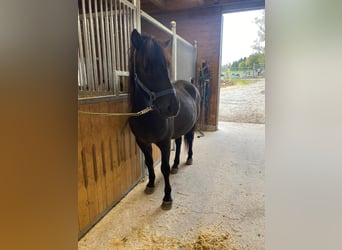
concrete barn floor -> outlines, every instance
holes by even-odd
[[[265,138],[265,124],[219,122],[218,131],[212,132],[205,132],[205,137],[195,138],[194,147],[194,161],[192,166],[185,166],[186,153],[182,151],[180,168],[177,174],[171,176],[173,206],[171,210],[165,211],[160,208],[163,195],[164,183],[159,166],[156,167],[156,188],[154,193],[148,196],[143,192],[148,179],[139,184],[78,242],[78,248],[82,250],[91,249],[97,250],[116,249],[178,249],[166,244],[162,247],[154,247],[163,237],[185,241],[207,228],[218,226],[215,230],[222,230],[229,233],[235,242],[236,249],[261,250],[265,248],[265,212],[264,208],[265,178],[264,158]],[[173,162],[173,151],[169,163]],[[150,240],[150,245],[142,244]]]

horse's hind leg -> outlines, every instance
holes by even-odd
[[[172,205],[171,191],[171,187],[169,179],[170,171],[169,159],[170,157],[170,140],[166,140],[158,143],[157,144],[161,151],[162,160],[161,167],[161,171],[164,177],[165,186],[164,191],[164,196],[162,206],[161,204],[162,209],[167,210],[171,209]]]
[[[189,132],[185,134],[184,138],[188,148],[188,155],[186,163],[186,165],[192,165],[193,161],[192,157],[193,155],[193,150],[192,152],[193,144],[194,137],[195,125]]]
[[[175,139],[176,149],[174,161],[174,163],[171,170],[171,174],[176,174],[178,171],[178,167],[180,160],[180,152],[182,141],[182,137],[180,137]]]
[[[148,169],[149,175],[149,181],[145,189],[145,193],[148,194],[152,194],[154,191],[155,174],[153,166],[152,149],[152,145],[150,144],[146,144],[142,142],[137,140],[137,143],[142,151],[144,155],[145,159],[145,163]]]

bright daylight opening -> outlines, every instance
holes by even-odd
[[[259,10],[231,13],[223,15],[223,31],[221,49],[220,88],[219,117],[219,121],[246,123],[254,123],[265,124],[265,27],[265,10]]]

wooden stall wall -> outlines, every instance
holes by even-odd
[[[78,119],[78,211],[79,233],[80,237],[86,231],[128,192],[140,179],[142,175],[140,148],[136,145],[134,136],[131,132],[125,116],[100,116],[79,114]],[[118,100],[106,101],[88,104],[79,103],[79,110],[97,112],[124,112],[128,110],[127,98]]]
[[[190,11],[162,13],[164,14],[153,14],[151,15],[166,26],[170,28],[170,22],[174,20],[177,24],[177,34],[190,42],[197,40],[198,49],[197,73],[199,74],[201,64],[203,60],[207,61],[209,66],[210,76],[211,76],[209,86],[209,103],[207,112],[207,117],[205,117],[206,123],[204,126],[204,130],[217,130],[218,120],[218,109],[219,87],[219,76],[220,54],[221,25],[222,19],[222,10],[219,8],[213,8],[189,10]],[[151,28],[147,22],[142,22],[142,32],[150,33],[161,39],[166,39],[168,36],[163,33],[156,33],[155,29]]]

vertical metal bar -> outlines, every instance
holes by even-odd
[[[182,46],[183,45],[181,41],[177,41],[176,54],[176,74],[177,78],[175,79],[189,80],[185,77],[184,76],[183,72],[187,70],[186,69],[187,65],[185,59],[186,61],[187,57],[183,58],[184,54],[182,54],[187,52],[182,50]],[[182,51],[182,53],[180,52]]]
[[[114,9],[113,8],[113,1],[116,1],[114,0],[110,0],[110,34],[111,42],[112,58],[112,62],[113,66],[112,70],[113,76],[113,94],[116,95],[117,95],[117,88],[116,73],[116,55],[115,46],[114,39],[115,41],[114,31],[114,27],[113,16],[115,13]]]
[[[136,0],[133,0],[134,9],[133,10],[133,28],[136,28],[137,26],[137,16],[136,12],[137,14]]]
[[[133,29],[133,20],[134,22],[133,9],[131,8],[129,8],[129,15],[128,13],[129,17],[128,16],[129,23],[127,39],[128,46],[127,55],[127,61],[129,65],[129,57],[131,44],[130,37],[131,32]],[[127,71],[129,71],[129,68],[127,64]]]
[[[98,66],[97,63],[96,48],[95,43],[94,30],[93,15],[91,5],[91,0],[88,0],[89,10],[90,28],[91,43],[91,47],[93,54],[93,66],[94,76],[94,80],[93,84],[94,90],[97,90],[98,88],[98,75],[97,70]]]
[[[94,78],[93,65],[92,61],[91,44],[90,31],[89,22],[87,22],[86,27],[87,28],[86,30],[87,38],[86,43],[88,58],[89,71],[89,75],[91,80],[90,81],[90,85],[93,91],[94,89]]]
[[[89,64],[89,59],[90,55],[89,54],[89,50],[87,40],[88,42],[87,25],[86,15],[85,6],[85,0],[82,0],[82,7],[83,23],[83,27],[84,41],[83,39],[85,50],[85,62],[87,70],[87,87],[90,88],[91,82],[91,68]]]
[[[127,19],[128,17],[126,13],[127,6],[124,3],[123,5],[123,12],[124,30],[124,35],[123,39],[124,41],[123,48],[124,46],[123,52],[122,50],[124,60],[123,61],[123,71],[127,71],[128,65],[127,55],[128,51],[127,39],[128,27]]]
[[[109,24],[108,7],[108,0],[105,0],[106,8],[105,7],[106,16],[105,20],[106,32],[106,37],[107,51],[108,65],[109,83],[108,81],[109,86],[108,90],[112,91],[113,89],[113,69],[111,61],[110,37],[109,30]]]
[[[80,51],[78,51],[78,96],[81,88],[82,90],[82,86],[83,80],[81,67],[80,60]]]
[[[136,24],[135,28],[140,32],[141,32],[141,13],[140,4],[140,0],[135,0],[134,3],[135,1],[136,11],[135,15],[136,17]]]
[[[117,65],[116,63],[117,68],[116,68],[119,72],[120,68],[121,61],[120,58],[120,53],[119,36],[119,17],[120,19],[119,7],[120,3],[119,0],[115,0],[115,40],[117,60]]]
[[[80,63],[80,53],[78,53],[78,62],[79,60],[78,67],[78,75],[79,79],[78,77],[79,84],[78,91],[79,89],[78,93],[81,89],[82,91],[82,84],[84,83],[83,72],[82,67]]]
[[[171,25],[173,34],[172,51],[172,71],[171,80],[174,81],[177,79],[177,40],[176,27],[176,23],[175,21],[171,21]]]
[[[103,91],[103,84],[104,86],[103,77],[103,72],[102,55],[101,48],[100,37],[99,20],[98,14],[97,1],[95,1],[95,12],[96,30],[97,44],[98,54],[99,70],[100,90]]]
[[[83,68],[83,64],[85,63],[84,58],[83,49],[82,34],[80,21],[80,17],[78,15],[78,33],[79,47],[79,51],[80,57],[78,61],[78,65],[79,63],[82,69]],[[88,85],[87,82],[87,78],[86,71],[84,71],[82,70],[82,76],[84,73],[84,77],[82,77],[81,86],[81,90],[84,90],[85,86]]]
[[[124,66],[123,57],[123,34],[122,29],[123,31],[122,18],[122,4],[123,3],[119,2],[119,16],[120,14],[119,18],[120,34],[120,51],[121,59],[120,70],[123,71],[123,64]]]
[[[194,61],[193,66],[194,64],[193,73],[194,79],[194,83],[196,83],[198,78],[197,73],[197,68],[198,52],[198,47],[197,40],[195,40],[194,43]]]
[[[127,61],[129,65],[130,44],[131,46],[130,40],[130,36],[131,32],[133,29],[133,20],[132,9],[130,6],[128,9],[128,17],[129,23],[127,39],[128,46],[127,57]],[[129,67],[127,65],[127,71],[129,71]]]
[[[101,35],[102,45],[103,61],[104,79],[104,83],[105,89],[108,89],[108,75],[107,64],[106,47],[105,35],[104,26],[103,8],[103,2],[104,1],[100,0],[100,7],[101,25]]]
[[[108,43],[107,24],[107,4],[108,4],[107,0],[101,0],[103,4],[103,39],[105,42],[105,44],[103,48],[102,48],[103,50],[106,55],[106,61],[104,62],[106,66],[106,70],[107,80],[105,86],[104,91],[109,91],[110,89],[110,84],[111,80],[110,71],[109,60],[110,57],[108,49]]]
[[[130,32],[133,30],[134,26],[134,9],[130,8]],[[129,45],[130,43],[130,34],[129,35]]]

